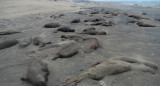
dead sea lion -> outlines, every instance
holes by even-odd
[[[96,31],[92,31],[94,30],[90,31],[83,32],[79,33],[82,34],[95,35],[106,35],[107,33],[103,31],[102,32]]]
[[[48,23],[43,26],[46,28],[55,28],[60,26],[60,24],[58,23]]]
[[[18,33],[20,33],[20,31],[8,30],[6,31],[2,31],[1,30],[0,35],[8,35]]]
[[[0,43],[0,50],[11,47],[17,44],[19,41],[15,39],[11,40],[7,40]]]
[[[84,28],[83,32],[92,31],[92,30],[96,30],[96,28],[94,27],[89,27],[85,29]]]
[[[71,27],[65,26],[63,27],[61,27],[57,29],[57,31],[66,32],[75,32],[75,30],[70,28]]]
[[[112,75],[119,74],[125,72],[136,70],[136,71],[138,70],[139,71],[152,73],[154,74],[158,68],[159,67],[155,64],[150,62],[145,61],[141,61],[136,59],[126,57],[122,57],[118,58],[112,58],[108,60],[101,63],[96,63],[98,64],[93,66],[85,72],[77,76],[71,78],[67,80],[66,79],[65,86],[70,84],[74,82],[78,83],[83,80],[86,79],[100,80],[106,76],[108,75]]]
[[[80,19],[78,18],[74,19],[69,23],[79,23],[80,21]]]
[[[27,37],[29,38],[24,38],[20,40],[19,45],[20,48],[24,48],[28,46],[32,43],[32,37]]]
[[[146,24],[142,22],[138,22],[137,25],[141,27],[157,27],[154,25]]]
[[[68,58],[73,56],[77,54],[78,54],[80,48],[79,44],[75,43],[69,43],[69,44],[62,46],[60,50],[57,52],[52,60],[55,60],[59,58]]]
[[[28,82],[34,86],[47,86],[48,77],[50,73],[48,69],[47,64],[41,61],[34,61],[36,62],[32,62],[32,63],[28,65],[28,70],[26,78],[21,78],[22,81],[24,81]]]
[[[131,69],[130,64],[129,66],[126,62],[120,61],[106,61],[104,62],[103,62],[97,65],[92,67],[85,72],[75,77],[71,78],[67,80],[66,81],[65,86],[74,82],[78,83],[84,79],[85,79],[89,78],[87,79],[99,80],[103,78],[107,75],[113,75],[118,74],[132,70]]]
[[[41,37],[37,36],[33,38],[33,44],[37,46],[44,47],[46,43],[45,43]]]

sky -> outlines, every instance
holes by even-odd
[[[89,0],[92,1],[160,1],[160,0]]]

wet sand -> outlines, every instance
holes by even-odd
[[[14,30],[22,32],[18,33],[6,35],[0,35],[0,42],[7,40],[15,39],[20,40],[26,38],[38,36],[42,37],[45,42],[53,42],[45,45],[47,46],[58,43],[62,41],[61,35],[74,34],[81,33],[85,29],[89,27],[95,27],[97,31],[103,31],[107,33],[106,35],[82,35],[88,37],[92,37],[98,39],[100,45],[97,49],[90,52],[84,52],[83,50],[77,54],[71,57],[67,58],[59,58],[53,61],[55,54],[59,49],[58,47],[48,48],[50,49],[39,50],[39,46],[36,46],[32,43],[28,46],[24,48],[20,48],[18,44],[14,46],[0,50],[0,78],[0,86],[31,86],[31,85],[20,80],[21,78],[26,76],[28,64],[36,60],[36,59],[40,59],[47,63],[49,68],[50,74],[48,78],[48,86],[61,86],[65,80],[71,77],[82,73],[98,62],[103,62],[111,58],[118,57],[125,57],[134,58],[140,60],[146,60],[154,63],[160,66],[160,27],[160,21],[156,20],[160,18],[160,7],[149,7],[139,6],[125,5],[113,4],[79,3],[75,3],[71,1],[33,0],[25,0],[21,1],[17,0],[12,1],[6,0],[2,0],[0,4],[0,31],[9,30]],[[77,84],[77,86],[101,86],[98,81],[104,81],[107,86],[159,86],[160,82],[160,70],[158,69],[155,74],[147,72],[137,71],[130,71],[115,75],[106,75],[103,79],[99,80],[86,79]],[[44,25],[48,23],[58,23],[62,26],[69,26],[71,29],[75,29],[75,32],[54,32],[60,27],[52,28],[45,28]],[[92,25],[98,21],[93,22],[94,19],[100,19],[100,23],[111,21],[115,24],[110,26],[96,25]],[[138,25],[139,21],[149,25],[154,25],[157,27],[143,27]],[[79,18],[81,22],[75,23],[69,23],[74,19],[76,19]],[[141,19],[136,19],[130,15],[138,15]],[[84,20],[89,20],[89,22],[84,22]],[[63,15],[59,17],[60,14],[65,14]],[[143,15],[144,12],[147,15]]]

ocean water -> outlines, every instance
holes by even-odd
[[[110,0],[106,0],[108,1],[102,0],[74,0],[72,1],[79,2],[87,2],[85,3],[89,2],[93,2],[104,3],[116,3],[128,5],[145,5],[158,6],[159,5],[160,7],[160,0],[150,1],[146,1],[148,0],[144,1],[139,1],[141,0],[137,1],[128,1],[130,0],[126,1],[122,0],[123,1],[117,0],[118,1]]]

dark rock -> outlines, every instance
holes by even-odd
[[[2,31],[1,30],[0,35],[8,35],[18,33],[20,33],[20,31],[8,30],[6,31]]]
[[[11,40],[7,40],[0,43],[0,50],[11,47],[17,44],[19,41],[15,39]]]
[[[138,22],[137,25],[141,27],[157,27],[154,25],[146,24],[142,22]]]
[[[37,36],[33,38],[33,44],[40,47],[44,47],[46,44],[41,37]]]
[[[24,48],[28,46],[32,43],[32,37],[28,37],[30,38],[26,38],[22,39],[19,43],[19,47],[21,48]]]
[[[70,22],[73,23],[79,23],[80,21],[80,19],[78,18],[76,19],[74,19]]]
[[[60,26],[60,24],[58,23],[48,23],[43,26],[46,28],[55,28]]]
[[[97,29],[94,27],[89,27],[85,29],[84,28],[83,32],[95,30]]]
[[[32,62],[32,63],[28,65],[28,70],[26,78],[21,78],[22,81],[25,81],[33,85],[34,86],[47,86],[48,77],[50,73],[48,69],[47,63],[45,63],[41,61],[35,61],[37,62]]]
[[[75,32],[75,30],[70,28],[71,27],[65,26],[63,27],[61,27],[57,29],[57,31],[66,32]]]

